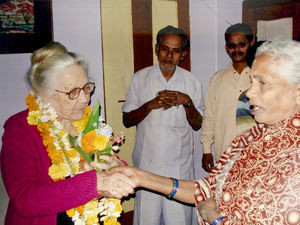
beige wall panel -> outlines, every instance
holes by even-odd
[[[177,1],[171,0],[152,0],[152,14],[153,34],[153,46],[155,46],[156,42],[156,36],[158,31],[162,28],[168,25],[172,25],[173,26],[178,27],[178,18]],[[157,62],[157,58],[155,54],[155,51],[153,51],[153,61],[155,65]]]
[[[101,0],[102,31],[103,49],[103,58],[104,78],[105,92],[106,118],[108,123],[112,126],[115,135],[119,135],[120,131],[124,131],[126,136],[126,143],[122,146],[119,154],[120,158],[132,165],[131,155],[134,144],[136,128],[134,127],[128,129],[123,126],[122,121],[122,116],[121,107],[123,103],[117,102],[120,100],[124,100],[128,86],[134,70],[133,57],[132,16],[131,18],[131,0]],[[124,201],[122,204],[125,212],[133,210],[133,198],[128,201]]]

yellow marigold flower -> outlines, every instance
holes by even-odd
[[[67,156],[71,158],[73,158],[77,157],[77,151],[73,148],[70,150],[66,151]]]
[[[59,136],[57,137],[61,139],[66,133],[64,130],[62,130],[57,134]]]
[[[76,208],[79,214],[82,214],[84,210],[83,206],[82,205]]]
[[[121,204],[116,204],[115,209],[115,211],[121,213],[123,209],[122,208]]]
[[[51,136],[47,135],[46,135],[44,136],[43,137],[43,144],[46,146],[54,142],[55,140],[55,138]]]
[[[79,171],[79,166],[78,166],[74,164],[71,165],[72,171],[75,173],[73,174],[77,174]]]
[[[48,123],[41,123],[37,125],[37,129],[41,132],[43,132],[40,134],[44,136],[46,135],[50,135],[50,129]]]
[[[88,225],[100,224],[97,222],[99,221],[97,215],[97,214],[93,215],[89,215],[87,220],[86,223]]]
[[[68,171],[68,167],[64,164],[60,164],[56,165],[51,165],[49,169],[49,176],[53,179],[60,179],[64,178]]]
[[[96,132],[97,131],[93,130],[84,135],[81,141],[82,148],[84,152],[90,153],[94,151],[95,150],[94,141],[96,136]]]
[[[47,152],[50,152],[56,150],[56,146],[52,143],[48,145],[47,148]]]
[[[43,128],[42,124],[38,124],[37,127],[37,128],[39,132],[43,132]]]
[[[104,220],[104,225],[120,225],[120,224],[115,217],[106,217]]]
[[[92,200],[90,201],[84,205],[85,208],[89,210],[90,209],[92,209],[97,208],[98,204],[98,201],[96,200]]]
[[[105,136],[98,134],[97,134],[94,140],[95,149],[98,150],[105,150],[107,145],[109,141],[109,138]]]
[[[64,159],[61,151],[55,149],[51,151],[50,150],[49,154],[48,154],[50,158],[52,163],[54,164],[59,163],[63,163],[64,161]]]
[[[33,125],[37,125],[39,120],[41,117],[41,112],[39,111],[31,111],[28,113],[27,122],[28,120],[28,124]]]
[[[69,217],[73,217],[75,214],[75,209],[73,208],[74,209],[70,209],[66,211],[66,212]]]
[[[30,111],[40,110],[39,109],[39,107],[37,103],[36,104],[36,100],[35,96],[34,96],[31,94],[30,94],[26,97],[25,101]]]
[[[91,110],[89,106],[87,106],[84,112],[83,116],[81,120],[72,122],[73,126],[75,126],[77,128],[77,132],[79,133],[83,131],[85,128],[87,124],[90,114]]]
[[[121,200],[119,199],[114,198],[113,200],[112,200],[114,204],[120,204],[121,202]]]

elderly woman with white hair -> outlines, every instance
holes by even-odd
[[[163,177],[130,167],[125,168],[122,172],[136,181],[140,187],[156,191],[183,202],[197,205],[200,224],[208,223],[214,225],[219,224],[300,224],[300,96],[300,43],[293,41],[275,41],[265,43],[257,49],[256,58],[251,70],[252,85],[247,92],[249,102],[252,107],[251,111],[259,125],[246,131],[234,139],[232,143],[224,153],[208,177],[195,181],[179,180]],[[120,171],[120,168],[111,168],[112,172]]]
[[[26,98],[28,109],[18,113],[9,118],[4,125],[5,131],[2,138],[1,163],[1,169],[3,181],[10,199],[4,225],[58,225],[81,224],[100,224],[98,214],[103,211],[105,207],[98,203],[98,199],[104,197],[113,197],[120,198],[133,192],[134,183],[121,173],[109,174],[91,169],[81,158],[80,154],[75,150],[67,137],[70,135],[74,137],[82,133],[79,125],[87,121],[87,110],[91,95],[95,87],[94,83],[90,81],[87,75],[87,64],[82,58],[76,54],[67,51],[65,47],[59,43],[55,42],[35,51],[31,57],[31,66],[28,74],[32,89],[31,93]],[[104,159],[113,165],[122,165],[121,160],[110,157]],[[122,212],[118,206],[117,214]],[[108,219],[113,218],[109,215]]]

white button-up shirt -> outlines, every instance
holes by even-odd
[[[181,105],[177,107],[172,107],[166,110],[161,109],[152,110],[143,121],[138,124],[134,150],[133,153],[133,160],[134,166],[162,175],[188,179],[193,179],[193,138],[192,129],[188,122],[184,107]],[[187,94],[192,100],[197,110],[202,114],[201,106],[202,98],[201,84],[195,75],[179,67],[177,67],[172,77],[167,82],[162,74],[158,65],[145,68],[137,72],[132,78],[126,97],[126,101],[122,108],[122,112],[129,112],[138,108],[155,97],[158,92],[164,90],[175,90]]]

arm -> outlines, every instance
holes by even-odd
[[[137,109],[129,112],[123,112],[123,122],[124,126],[128,128],[132,126],[134,126],[138,124],[143,120],[144,120],[149,113],[153,110],[163,108],[165,111],[174,105],[170,100],[170,97],[166,94],[165,93],[170,91],[161,91],[157,93],[156,97],[151,100],[147,102]],[[160,94],[163,93],[165,94]]]
[[[120,173],[113,176],[102,173],[98,173],[94,170],[79,174],[71,178],[54,182],[48,175],[50,161],[45,148],[42,144],[39,133],[35,129],[35,127],[29,126],[25,121],[19,119],[11,119],[6,123],[1,154],[1,166],[2,178],[11,201],[20,216],[33,217],[49,215],[53,215],[84,204],[91,200],[105,195],[112,196],[126,195],[126,192],[132,192],[132,181]],[[115,189],[108,184],[114,183],[122,184]]]
[[[189,100],[188,104],[183,104],[186,113],[187,119],[191,127],[196,131],[200,129],[202,124],[202,117],[200,113],[197,110],[192,102],[192,101],[189,96],[188,98]]]
[[[140,103],[140,90],[139,90],[144,84],[139,83],[139,74],[135,74],[132,78],[126,95],[126,100],[123,106],[122,105],[123,119],[123,123],[126,128],[127,128],[138,125],[139,123],[145,119],[152,110],[158,109],[163,107],[168,108],[168,105],[157,95],[151,100],[145,103],[144,102]]]
[[[206,102],[205,107],[205,112],[204,110],[205,115],[202,126],[202,129],[200,135],[200,141],[202,142],[203,146],[203,151],[202,166],[205,171],[210,172],[211,172],[213,167],[214,167],[214,161],[213,156],[211,152],[212,151],[211,147],[213,142],[214,142],[214,136],[216,112],[216,101],[214,91],[214,87],[213,80],[212,78],[209,85],[207,90],[205,102]]]
[[[48,170],[50,165],[50,161],[46,151],[40,140],[39,133],[34,130],[35,128],[28,125],[25,121],[13,119],[8,122],[5,127],[5,131],[3,137],[3,143],[1,153],[1,168],[3,180],[8,194],[12,203],[15,207],[19,215],[29,217],[52,215],[75,207],[85,203],[94,198],[100,197],[97,191],[97,182],[96,171],[90,171],[86,173],[80,174],[72,178],[56,182],[52,181],[48,174]]]
[[[150,113],[152,109],[148,106],[149,102],[147,102],[139,108],[130,112],[123,112],[123,123],[126,128],[128,128],[132,126],[134,126],[138,124],[143,120],[144,120],[146,116]]]
[[[162,91],[158,92],[158,96],[159,96],[161,101],[166,104],[168,108],[164,107],[166,109],[171,108],[169,107],[175,106],[184,105],[183,106],[185,110],[188,122],[192,128],[192,129],[196,131],[200,129],[202,124],[202,117],[201,115],[195,107],[191,99],[188,95],[178,91],[163,90],[165,91]]]
[[[172,192],[173,187],[173,183],[171,179],[167,177],[160,176],[143,170],[132,167],[115,167],[110,169],[111,174],[116,172],[121,173],[127,176],[134,180],[137,185],[137,187],[141,187],[158,192],[167,196]],[[173,198],[179,201],[191,204],[195,204],[194,194],[195,188],[194,181],[190,180],[179,180],[179,186],[176,194]]]

